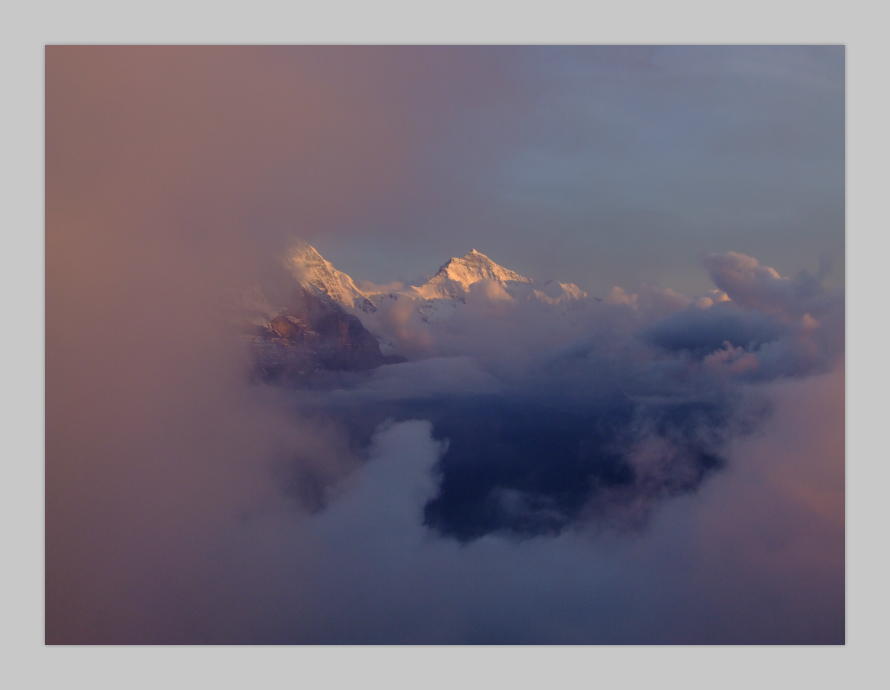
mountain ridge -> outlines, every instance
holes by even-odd
[[[587,298],[589,294],[575,284],[551,280],[540,284],[518,272],[500,265],[485,254],[474,248],[462,256],[451,257],[427,280],[419,284],[406,286],[402,289],[377,291],[360,289],[352,277],[338,269],[313,246],[305,242],[297,242],[288,254],[286,262],[291,273],[304,288],[361,316],[376,313],[380,300],[406,298],[430,302],[449,300],[463,302],[473,286],[486,280],[501,284],[515,298],[532,299],[553,304]]]
[[[296,379],[327,369],[365,369],[400,360],[400,325],[413,318],[427,324],[449,320],[471,300],[496,298],[500,303],[533,302],[561,310],[588,297],[577,285],[555,281],[540,283],[500,264],[475,248],[461,256],[450,258],[427,280],[418,284],[378,290],[361,289],[350,275],[338,269],[311,244],[299,240],[290,247],[282,262],[295,283],[289,296],[275,308],[260,295],[251,296],[251,327],[265,372],[281,372]]]

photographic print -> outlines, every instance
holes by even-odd
[[[839,45],[132,45],[49,45],[45,54],[46,381],[45,634],[50,645],[844,645],[845,54]]]

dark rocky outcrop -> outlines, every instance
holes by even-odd
[[[287,383],[299,383],[320,372],[329,371],[357,371],[368,370],[396,360],[383,355],[376,337],[368,331],[357,317],[348,313],[335,303],[298,286],[294,291],[289,307],[255,332],[253,342],[257,372],[261,378]]]

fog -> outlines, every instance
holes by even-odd
[[[436,212],[442,198],[459,199],[467,225],[457,238],[510,259],[510,240],[501,222],[487,222],[469,170],[485,170],[522,139],[522,127],[508,127],[487,141],[476,128],[539,98],[515,66],[530,56],[508,50],[431,49],[412,70],[401,49],[53,48],[47,49],[46,198],[46,640],[57,643],[834,642],[843,640],[843,295],[818,271],[785,273],[725,242],[715,254],[689,241],[683,271],[700,275],[689,295],[640,280],[637,263],[609,292],[568,314],[506,299],[490,286],[479,286],[453,320],[433,325],[393,311],[385,324],[408,360],[350,378],[330,390],[300,391],[258,383],[249,376],[252,352],[233,330],[233,301],[252,286],[279,279],[273,268],[295,237],[326,241],[356,262],[356,249],[379,237],[392,257],[386,263],[369,250],[367,280],[404,279],[393,265],[437,265],[445,230],[411,231],[390,221],[406,201],[405,219]],[[429,149],[458,141],[452,166]],[[563,280],[583,271],[575,257],[565,264]],[[558,267],[552,255],[535,267],[540,274]],[[588,252],[589,271],[608,262]],[[812,267],[822,249],[817,241],[809,254]]]

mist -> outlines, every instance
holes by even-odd
[[[627,54],[473,48],[77,47],[47,48],[46,91],[46,634],[49,643],[835,643],[843,640],[843,292],[828,271],[812,270],[841,235],[827,213],[804,242],[805,267],[761,238],[787,204],[812,219],[832,187],[834,151],[812,148],[823,132],[835,132],[834,109],[789,143],[794,161],[821,161],[766,216],[706,239],[675,228],[670,270],[652,269],[649,253],[631,254],[623,240],[604,253],[590,252],[590,226],[647,228],[647,214],[576,206],[578,218],[551,210],[561,195],[533,175],[562,180],[578,161],[565,153],[563,138],[591,136],[567,86],[589,78],[608,85],[597,124],[641,156],[611,113],[657,101],[668,112],[686,111],[681,101],[615,89],[610,70],[633,70],[635,88],[648,82]],[[562,310],[503,296],[494,285],[479,284],[448,322],[427,323],[396,305],[379,322],[406,361],[338,377],[330,386],[305,391],[255,380],[251,345],[237,334],[237,302],[252,287],[289,290],[279,270],[283,254],[297,237],[331,247],[358,280],[409,281],[451,253],[477,246],[533,275],[576,281],[599,297]],[[717,93],[740,80],[771,105],[781,84],[799,84],[801,101],[777,104],[779,123],[794,122],[799,107],[830,100],[836,86],[833,55],[811,58],[790,51],[763,91],[750,61],[728,58]],[[681,52],[644,59],[645,73],[680,70],[687,98],[701,95]],[[777,133],[741,125],[732,146],[775,140]],[[539,122],[539,102],[552,96],[569,127]],[[750,196],[747,190],[706,203],[733,209]],[[525,220],[548,215],[554,220],[532,232]],[[763,168],[761,159],[735,169],[743,177]],[[773,254],[792,270],[774,269]]]

